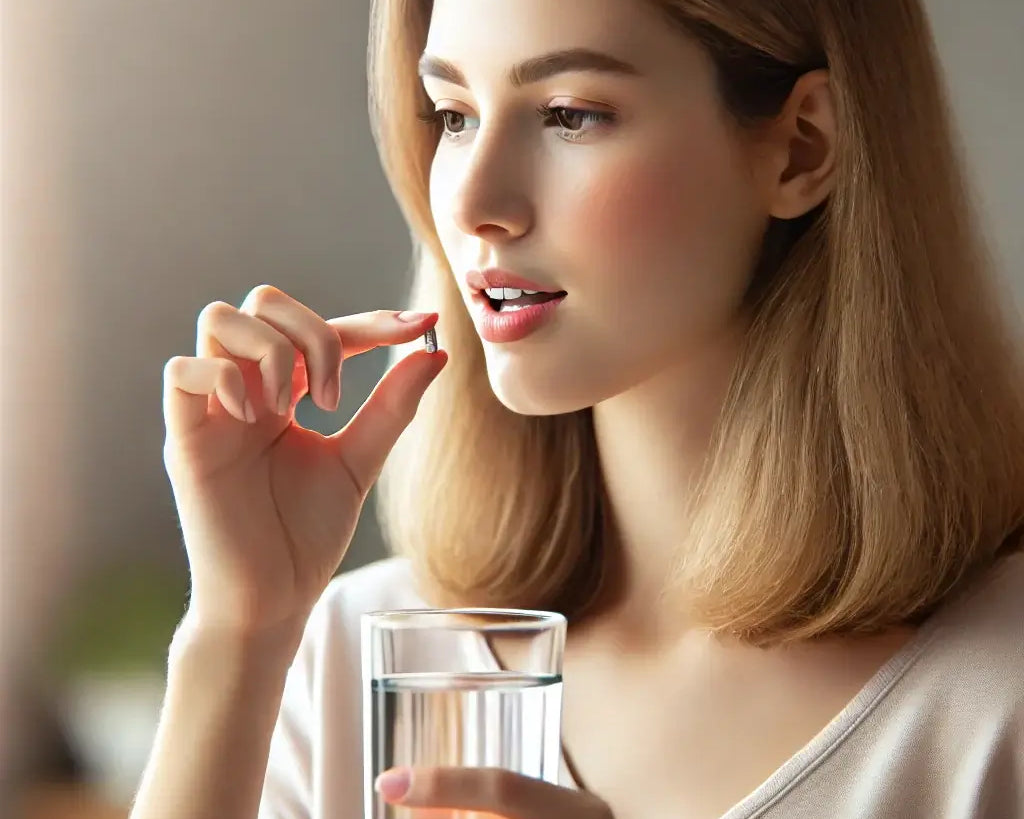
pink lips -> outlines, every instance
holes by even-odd
[[[474,318],[481,338],[492,343],[506,343],[521,340],[540,328],[551,316],[566,296],[565,292],[527,279],[500,268],[490,268],[483,270],[470,271],[465,278],[467,285],[471,288]],[[489,288],[501,288],[505,287],[560,295],[545,302],[527,306],[517,310],[498,312],[491,306],[491,302],[483,291]]]
[[[465,279],[469,287],[478,292],[488,288],[506,287],[527,290],[533,290],[543,292],[560,292],[557,288],[552,288],[532,281],[502,269],[496,268],[490,268],[483,270],[473,270],[467,273]]]
[[[474,314],[479,334],[484,340],[494,343],[506,343],[521,340],[540,328],[551,316],[565,297],[564,295],[543,303],[528,306],[512,312],[495,312],[484,295],[480,294],[473,299],[475,309]]]

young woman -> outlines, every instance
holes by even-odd
[[[189,609],[171,645],[167,702],[134,817],[360,817],[362,809],[358,620],[363,610],[464,604],[556,609],[568,616],[561,785],[475,768],[391,770],[377,784],[396,805],[485,811],[513,819],[708,819],[712,817],[1024,817],[1024,397],[1020,372],[972,220],[929,30],[918,0],[863,4],[824,0],[379,0],[372,15],[371,82],[375,136],[417,247],[416,314],[385,311],[325,320],[273,287],[257,287],[239,308],[214,303],[199,318],[197,356],[172,359],[165,372],[166,456],[194,579]],[[379,345],[395,345],[396,362],[348,426],[328,438],[295,425],[291,409],[307,390],[321,408],[338,406],[341,360]],[[330,581],[386,457],[381,510],[396,556]],[[444,352],[407,351],[435,324]]]

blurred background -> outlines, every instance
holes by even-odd
[[[0,771],[6,797],[17,774],[33,784],[6,816],[125,816],[156,725],[167,643],[184,608],[187,574],[173,502],[162,464],[161,378],[164,361],[176,354],[193,355],[196,314],[211,300],[239,303],[253,286],[272,282],[326,317],[365,310],[404,307],[410,247],[406,230],[380,170],[367,122],[365,60],[369,0],[211,1],[7,0],[2,10],[3,86],[2,479]],[[1024,3],[1019,0],[928,0],[979,200],[1015,322],[1024,311],[1024,93]],[[326,432],[343,425],[385,368],[385,352],[376,351],[346,363],[343,406],[330,415],[302,402],[298,421]],[[373,514],[365,514],[342,570],[353,568],[385,554]]]

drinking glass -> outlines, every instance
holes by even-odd
[[[363,615],[361,625],[361,652],[363,685],[364,819],[397,819],[414,816],[414,811],[387,804],[372,788],[376,777],[388,768],[414,766],[499,767],[557,784],[561,757],[562,665],[567,620],[558,613],[510,609],[465,608],[374,612]],[[458,817],[483,816],[475,812],[457,812]]]

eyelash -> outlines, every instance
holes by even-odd
[[[560,137],[572,142],[578,142],[587,135],[587,131],[569,129],[561,123],[560,114],[582,115],[584,122],[588,121],[598,125],[611,124],[615,119],[615,115],[609,112],[599,111],[562,106],[550,106],[542,104],[536,108],[536,113],[545,124],[550,124],[549,120],[554,119],[556,125],[560,126],[561,130]],[[443,137],[452,142],[458,141],[465,132],[451,132],[448,128],[447,115],[452,114],[463,116],[460,112],[444,109],[437,110],[429,109],[419,112],[418,119],[430,125],[443,125]]]

